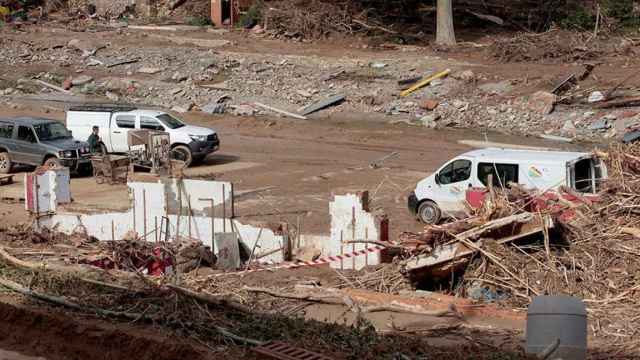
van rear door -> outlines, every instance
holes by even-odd
[[[607,171],[606,166],[603,161],[593,155],[585,155],[567,163],[568,186],[573,189],[581,193],[585,193],[596,194],[601,188],[601,183],[607,176]]]

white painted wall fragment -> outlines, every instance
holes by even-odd
[[[71,203],[70,184],[70,176],[68,168],[60,168],[58,169],[50,169],[45,171],[37,170],[35,172],[25,174],[24,188],[25,192],[25,209],[33,213],[43,214],[48,213],[55,212],[58,204]]]

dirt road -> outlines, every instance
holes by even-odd
[[[389,216],[392,237],[400,232],[418,230],[422,227],[410,215],[406,206],[406,197],[419,181],[452,157],[470,148],[456,142],[461,139],[481,139],[484,135],[467,131],[436,131],[399,124],[395,125],[364,119],[332,119],[312,121],[302,121],[277,118],[245,118],[229,116],[214,116],[192,113],[182,116],[190,123],[216,128],[221,138],[221,151],[212,155],[201,164],[187,170],[189,177],[232,181],[238,194],[250,192],[247,196],[239,195],[237,205],[237,215],[245,222],[287,221],[292,224],[300,223],[304,234],[325,234],[329,232],[328,204],[334,194],[369,190],[372,210],[380,210]],[[72,182],[73,210],[124,210],[130,205],[125,185],[98,185],[90,178],[74,178]],[[22,175],[16,175],[16,185],[0,187],[0,196],[22,197]],[[3,111],[0,116],[32,115],[63,119],[63,112],[40,113],[31,111],[11,112]],[[537,141],[500,135],[488,135],[491,140],[521,144],[526,143],[541,144]],[[399,154],[384,161],[382,168],[373,169],[368,166],[371,162],[395,151]],[[23,215],[20,211],[2,217],[2,223],[11,223]]]

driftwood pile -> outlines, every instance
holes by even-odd
[[[507,63],[512,62],[523,62],[547,60],[556,60],[560,62],[570,62],[594,59],[605,53],[614,50],[612,44],[592,39],[594,34],[586,32],[579,32],[554,29],[541,33],[523,33],[497,38],[488,48],[488,52],[491,57],[501,62]]]
[[[514,188],[503,191],[497,190],[491,198],[500,207],[510,203],[508,208],[520,213],[529,212],[553,217],[555,226],[544,231],[541,235],[513,242],[502,243],[496,238],[463,243],[476,251],[453,286],[455,294],[483,301],[500,301],[513,307],[526,308],[534,295],[570,295],[582,298],[588,308],[592,334],[622,352],[640,354],[640,341],[636,340],[638,329],[636,322],[640,315],[640,186],[640,145],[631,145],[615,145],[603,152],[595,153],[607,163],[609,178],[602,185],[602,190],[594,197],[583,197],[568,190],[542,194]],[[423,250],[435,241],[451,241],[452,237],[459,237],[458,228],[464,228],[465,219],[457,222],[438,227],[428,227],[423,234],[414,234],[413,238],[422,241]],[[470,217],[469,223],[477,222],[478,217]]]

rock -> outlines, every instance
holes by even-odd
[[[89,59],[86,65],[88,67],[103,65],[104,63],[96,59],[90,58],[92,59]]]
[[[466,82],[470,82],[474,81],[476,77],[474,72],[470,70],[466,70],[459,73],[456,73],[452,76],[456,79],[458,79]]]
[[[425,100],[424,100],[420,103],[420,107],[423,109],[431,111],[438,107],[439,103],[437,100],[427,99]]]
[[[149,67],[142,67],[137,70],[138,73],[147,74],[156,74],[162,71],[163,70],[159,68]]]
[[[306,98],[310,98],[312,95],[311,93],[305,90],[297,90],[296,93]]]
[[[605,119],[613,121],[617,119],[617,116],[614,114],[608,114],[604,116]]]
[[[550,114],[553,110],[557,99],[556,95],[545,91],[538,91],[532,95],[529,99],[528,103],[528,107],[530,110],[538,113],[544,115]]]
[[[172,75],[171,80],[178,82],[186,81],[189,77],[185,74],[178,72],[176,72]]]
[[[452,105],[460,111],[463,112],[467,110],[469,106],[469,103],[464,101],[459,100],[455,99],[457,100],[453,100]]]
[[[584,113],[583,116],[583,117],[587,118],[592,116],[596,114],[595,113],[594,111],[588,111]]]
[[[602,118],[593,122],[588,128],[590,129],[588,130],[605,130],[611,128],[610,120],[606,118]]]
[[[322,252],[318,249],[314,247],[309,246],[305,246],[305,247],[296,248],[294,256],[297,260],[304,261],[313,261],[320,257]]]
[[[86,75],[82,75],[72,79],[71,82],[73,86],[78,86],[86,84],[91,82],[94,79],[90,76]]]
[[[437,122],[440,118],[440,114],[430,114],[425,116],[424,116],[419,120],[421,124],[425,127],[430,128],[436,128],[438,126]]]
[[[72,39],[67,43],[67,47],[74,48],[78,48],[80,46],[81,42],[79,39]]]
[[[597,102],[604,100],[604,96],[602,92],[598,91],[594,91],[589,95],[588,102],[592,103]]]
[[[194,104],[192,103],[184,103],[186,104],[176,105],[171,108],[171,112],[172,111],[180,113],[184,113],[188,112],[193,108]]]
[[[172,95],[176,95],[184,90],[180,88],[175,88],[171,90],[170,89],[170,94]]]
[[[434,87],[439,86],[443,84],[443,80],[439,79],[435,79],[431,81],[429,85],[432,87]]]
[[[561,133],[563,136],[574,137],[576,136],[577,130],[572,120],[566,120],[562,128],[561,129]]]
[[[73,85],[73,83],[71,79],[65,79],[62,84],[62,88],[66,90],[70,90]]]
[[[218,103],[214,102],[208,104],[203,107],[201,111],[205,113],[212,114],[223,114],[225,111],[226,105],[223,103]]]
[[[386,63],[374,62],[369,64],[369,67],[377,69],[381,69],[386,67],[387,65]]]
[[[233,115],[240,116],[253,116],[256,112],[256,111],[252,106],[245,104],[241,104],[243,105],[237,105],[231,106],[231,112]]]
[[[115,102],[119,101],[119,96],[115,93],[108,91],[107,90],[105,94],[108,99]]]
[[[264,28],[260,25],[258,25],[260,24],[256,25],[251,29],[252,33],[257,34],[261,34],[265,32]]]

